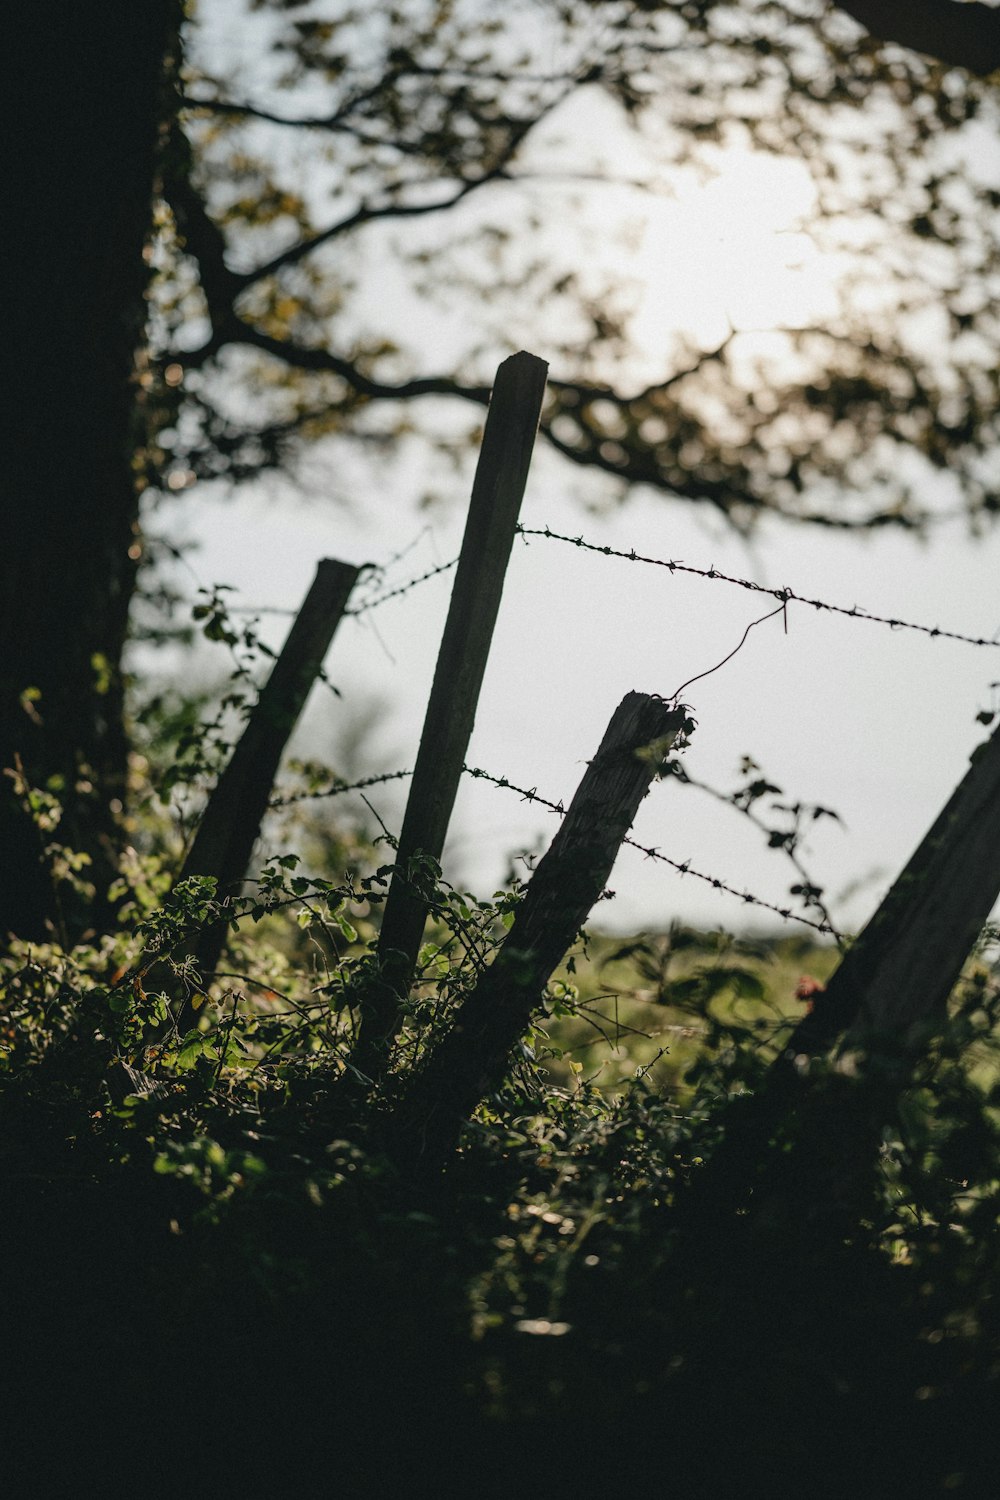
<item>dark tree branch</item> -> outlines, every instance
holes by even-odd
[[[351,215],[280,253],[262,266],[244,274],[239,278],[241,290],[286,266],[295,264],[321,246],[365,224],[378,220],[416,217],[451,209],[480,189],[505,178],[509,166],[526,138],[565,98],[567,90],[527,119],[512,123],[510,136],[498,158],[491,167],[476,178],[464,180],[451,197],[435,203],[425,204],[387,204],[374,208],[363,205]]]
[[[392,385],[365,375],[354,362],[320,347],[302,346],[269,336],[231,313],[222,330],[197,351],[172,353],[168,358],[190,369],[199,368],[225,344],[240,344],[254,348],[298,370],[340,377],[355,394],[369,401],[404,401],[436,396],[451,397],[483,406],[489,404],[490,387],[464,384],[447,375],[426,376]],[[559,437],[552,427],[559,414],[578,419],[578,404],[549,413],[540,424],[539,433],[558,453],[583,468],[601,471],[629,486],[643,484],[681,499],[711,503],[732,522],[739,507],[759,514],[774,507],[745,484],[739,485],[734,475],[711,481],[693,473],[687,487],[662,471],[652,451],[629,455],[623,446],[622,457],[609,457],[601,452],[602,435],[581,429],[582,442],[575,444]],[[548,385],[556,395],[575,395],[578,403],[601,399],[623,408],[650,400],[684,378],[696,373],[701,364],[721,356],[724,344],[660,382],[628,398],[608,387],[554,379]],[[911,516],[894,507],[854,517],[834,515],[826,512],[808,512],[796,517],[809,524],[850,532],[890,527],[912,530],[920,527],[926,518]],[[301,419],[306,422],[319,416],[319,410]],[[287,436],[292,436],[296,424],[288,424]]]
[[[563,456],[580,466],[605,472],[629,486],[643,484],[678,498],[707,502],[716,506],[732,524],[734,510],[740,506],[755,512],[783,513],[779,508],[745,486],[739,486],[734,477],[720,481],[707,481],[692,472],[690,485],[685,487],[660,472],[653,457],[644,455],[625,461],[610,459],[601,454],[598,445],[577,447],[559,438],[553,431],[551,420],[541,423],[539,433]],[[795,519],[810,525],[851,532],[894,527],[912,531],[920,529],[929,518],[924,516],[915,517],[893,507],[869,512],[857,517],[836,515],[826,512],[795,512]]]
[[[185,95],[179,100],[183,108],[195,111],[207,111],[217,115],[254,119],[284,127],[325,130],[337,133],[355,133],[356,127],[349,123],[348,116],[356,104],[352,100],[350,105],[325,116],[286,117],[264,108],[245,102],[231,101],[215,98],[201,98]],[[368,143],[375,144],[389,144],[373,136]]]
[[[687,378],[700,372],[706,364],[716,361],[723,356],[734,336],[734,330],[730,329],[725,338],[713,349],[701,352],[691,363],[677,370],[664,380],[652,383],[633,395],[625,397],[611,387],[570,380],[549,380],[549,389],[562,395],[570,394],[576,397],[580,404],[603,399],[621,405],[639,404],[652,399]]]
[[[386,219],[414,218],[444,211],[455,207],[477,189],[504,176],[502,168],[497,167],[476,180],[464,182],[460,188],[449,197],[433,203],[417,204],[388,204],[375,208],[364,206],[312,236],[300,241],[274,256],[271,260],[256,268],[236,276],[237,293],[284,268],[297,263],[322,246],[366,224]]]
[[[465,386],[451,377],[437,376],[418,378],[396,384],[387,384],[364,375],[353,362],[322,348],[296,345],[267,335],[233,315],[227,330],[226,343],[241,343],[258,349],[298,369],[320,373],[329,373],[340,377],[358,394],[374,400],[411,399],[431,395],[455,396],[482,405],[489,405],[490,386]],[[214,350],[207,346],[191,355],[179,354],[173,357],[191,367],[198,367]]]
[[[230,102],[219,99],[202,99],[182,94],[180,101],[181,107],[193,109],[207,109],[222,114],[247,116],[271,123],[294,126],[304,124],[333,129],[348,119],[351,114],[396,85],[409,69],[397,67],[387,69],[385,74],[367,87],[358,90],[327,116],[304,120],[285,118],[246,103]],[[215,80],[204,79],[209,82],[215,86]]]
[[[529,134],[568,97],[582,79],[568,74],[566,86],[527,118],[505,122],[509,129],[508,138],[494,164],[475,178],[464,179],[450,196],[434,203],[412,204],[387,203],[377,207],[365,205],[317,233],[298,241],[260,266],[238,274],[225,267],[225,244],[221,229],[212,220],[190,180],[190,146],[182,136],[183,152],[172,153],[184,163],[171,182],[168,195],[176,210],[189,221],[198,241],[205,246],[210,264],[225,268],[225,281],[219,276],[219,289],[231,304],[241,291],[285,267],[296,264],[317,249],[369,223],[382,220],[419,217],[451,209],[478,190],[507,176],[507,169]],[[212,108],[224,113],[238,113],[278,123],[293,123],[251,106],[229,105],[221,101],[187,100],[189,106]],[[381,89],[381,83],[326,118],[299,122],[330,129],[357,129],[346,124],[346,116],[365,98]],[[388,145],[403,150],[403,143],[370,138],[365,144]]]
[[[501,85],[515,83],[522,85],[529,83],[541,86],[574,85],[599,81],[604,74],[600,64],[589,64],[585,69],[543,73],[466,69],[455,66],[433,67],[413,63],[405,69],[391,69],[374,84],[358,92],[329,114],[289,117],[244,101],[182,95],[178,103],[186,109],[211,111],[216,114],[257,119],[283,127],[355,132],[357,128],[349,117],[381,93],[393,87],[404,77],[410,77]],[[407,149],[401,143],[385,141],[382,137],[369,137],[371,144],[394,144],[400,149]]]
[[[211,217],[200,194],[191,181],[191,145],[179,127],[174,126],[163,166],[162,185],[164,196],[173,211],[178,230],[189,252],[198,263],[200,283],[205,297],[214,336],[220,337],[228,321],[233,302],[241,289],[240,277],[226,263],[226,244],[223,232]]]
[[[186,449],[183,464],[200,479],[223,477],[236,481],[244,481],[281,467],[289,461],[296,445],[309,436],[327,431],[354,413],[362,399],[351,390],[340,400],[327,400],[321,405],[298,411],[291,418],[257,427],[236,425],[200,396],[190,398],[198,411],[205,440],[200,447]]]
[[[986,76],[1000,68],[1000,9],[980,3],[958,3],[954,0],[837,0],[838,5],[880,42],[891,42],[966,69],[979,76]]]
[[[189,110],[210,111],[217,115],[252,119],[283,127],[321,130],[335,135],[346,136],[369,148],[392,149],[402,156],[425,156],[419,141],[412,142],[387,136],[365,128],[350,118],[350,110],[346,108],[326,117],[289,118],[278,115],[272,111],[247,104],[185,97],[182,103]]]
[[[214,335],[209,344],[197,352],[200,364],[227,342],[233,341],[239,322],[233,311],[234,302],[245,289],[285,266],[295,264],[317,248],[369,222],[389,218],[415,217],[451,209],[485,183],[502,179],[508,154],[488,174],[466,183],[449,198],[434,203],[415,205],[387,205],[377,208],[363,207],[310,238],[298,242],[261,266],[245,272],[235,272],[227,265],[225,234],[209,213],[202,197],[190,179],[190,145],[180,131],[176,132],[163,178],[163,192],[173,211],[186,248],[197,262]]]

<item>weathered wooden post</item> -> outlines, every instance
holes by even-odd
[[[860,1043],[886,1038],[903,1045],[924,1023],[938,1017],[1000,892],[1000,728],[972,754],[970,768],[875,913],[842,960],[811,1015],[802,1021],[782,1052],[785,1059],[813,1055],[827,1047],[845,1026]]]
[[[435,671],[395,861],[396,869],[384,910],[379,943],[380,977],[364,994],[354,1066],[375,1079],[383,1072],[400,1019],[400,1002],[410,987],[426,918],[426,903],[408,878],[408,864],[418,853],[440,859],[471,735],[544,396],[547,365],[542,359],[523,351],[505,360],[498,369],[486,422],[459,562]]]
[[[530,1023],[551,974],[570,947],[606,883],[621,844],[652,781],[679,732],[691,726],[685,710],[648,695],[631,692],[619,704],[549,848],[534,873],[511,928],[495,960],[457,1012],[452,1027],[417,1074],[400,1107],[397,1135],[403,1150],[439,1160],[479,1101],[502,1081],[509,1054]]]
[[[215,877],[221,896],[239,885],[246,873],[285,746],[296,724],[340,622],[360,568],[335,560],[320,560],[314,580],[235,749],[210,796],[182,870],[181,878],[196,875]],[[216,968],[225,939],[225,924],[214,924],[200,935],[196,951],[200,970],[206,975]],[[180,1022],[191,1019],[190,1007],[186,1007]]]
[[[924,1029],[943,1017],[946,1001],[1000,892],[1000,729],[973,753],[969,770],[807,1015],[792,1032],[756,1094],[732,1101],[723,1140],[714,1154],[694,1197],[702,1205],[731,1206],[757,1182],[758,1191],[780,1166],[788,1178],[790,1156],[782,1164],[768,1153],[768,1140],[810,1104],[809,1060],[827,1054],[844,1032],[848,1046],[883,1055],[878,1077],[866,1090],[879,1095],[857,1120],[826,1119],[825,1130],[810,1120],[810,1158],[808,1177],[818,1183],[822,1156],[828,1183],[841,1183],[874,1148],[870,1122],[902,1083]]]

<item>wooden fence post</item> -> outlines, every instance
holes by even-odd
[[[791,1037],[783,1053],[792,1057],[817,1054],[847,1026],[859,1040],[885,1037],[904,1044],[920,1024],[939,1015],[1000,892],[1000,728],[973,753],[968,771],[875,913],[847,953],[816,1004],[813,1016],[806,1017]]]
[[[237,745],[211,793],[179,878],[198,875],[215,877],[220,895],[244,879],[283,752],[334,636],[361,568],[334,560],[320,560],[316,575]],[[196,951],[200,969],[207,974],[216,968],[225,939],[225,924],[216,924],[201,932]],[[191,1019],[187,1006],[181,1020]]]
[[[459,1007],[450,1029],[416,1075],[404,1098],[393,1128],[404,1153],[426,1154],[430,1161],[439,1160],[479,1101],[502,1081],[509,1054],[530,1023],[548,979],[574,941],[589,912],[603,890],[621,844],[652,781],[677,734],[690,725],[686,712],[654,697],[632,691],[619,704],[549,848],[534,873],[502,948],[471,994]]]
[[[353,1061],[361,1072],[376,1079],[384,1068],[400,1020],[400,1001],[410,988],[426,917],[426,903],[407,877],[409,863],[417,853],[440,859],[469,743],[525,486],[545,388],[547,363],[524,351],[505,360],[498,368],[486,421],[457,572],[439,652],[396,856],[396,869],[383,913],[379,944],[380,975],[363,997],[358,1040]]]
[[[774,1131],[798,1113],[811,1097],[807,1060],[826,1054],[845,1031],[850,1045],[889,1048],[879,1075],[879,1109],[905,1075],[906,1061],[919,1041],[922,1027],[942,1016],[947,999],[1000,891],[1000,728],[972,756],[969,770],[814,1004],[813,1011],[798,1023],[755,1094],[731,1101],[724,1138],[713,1155],[694,1197],[699,1204],[732,1205],[756,1183],[759,1191],[775,1164],[768,1159],[767,1144]],[[873,1144],[865,1121],[854,1130],[850,1152],[843,1122],[827,1120],[826,1174],[832,1183],[856,1168]],[[808,1170],[814,1183],[820,1177],[819,1157],[814,1153]]]

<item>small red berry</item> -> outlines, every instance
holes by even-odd
[[[816,998],[825,993],[825,986],[815,979],[809,976],[801,976],[794,991],[797,999],[807,1001],[807,1012],[812,1013],[815,1007]]]

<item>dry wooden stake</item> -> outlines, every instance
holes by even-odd
[[[888,1038],[901,1045],[925,1022],[940,1017],[964,964],[1000,893],[1000,728],[973,753],[969,769],[883,901],[841,962],[811,1016],[806,1018],[783,1051],[790,1056],[816,1055],[848,1024],[857,1040]]]
[[[383,1071],[400,1019],[400,1002],[410,987],[426,918],[426,900],[408,877],[409,864],[417,854],[440,860],[468,748],[526,482],[545,389],[547,363],[524,351],[505,360],[498,368],[486,422],[461,551],[395,859],[396,870],[385,906],[379,941],[380,977],[364,996],[354,1065],[373,1079]]]
[[[1000,729],[973,753],[969,770],[808,1013],[797,1025],[755,1094],[732,1101],[724,1139],[714,1153],[693,1200],[704,1206],[730,1205],[756,1181],[759,1192],[770,1160],[767,1143],[776,1130],[788,1125],[810,1102],[809,1060],[827,1054],[845,1031],[848,1045],[881,1054],[879,1109],[903,1083],[923,1033],[943,1017],[946,1002],[1000,892],[1000,734]],[[843,1157],[851,1156],[842,1136],[845,1120],[834,1129],[831,1157],[836,1166],[838,1127]],[[865,1150],[875,1150],[864,1134],[847,1165],[853,1168]]]
[[[241,737],[210,796],[180,877],[196,875],[215,877],[220,897],[239,885],[246,873],[284,749],[296,724],[340,622],[360,568],[335,560],[320,560],[316,575]],[[216,924],[202,932],[196,954],[203,975],[216,969],[226,934],[225,924]]]

